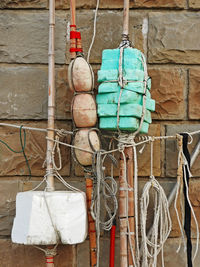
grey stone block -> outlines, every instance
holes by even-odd
[[[171,238],[169,239],[168,239],[164,247],[164,255],[165,267],[175,267],[179,266],[183,267],[187,266],[187,259],[186,252],[182,246],[179,252],[178,253],[176,252],[178,248],[180,243],[180,239],[175,238]],[[200,265],[200,251],[198,250],[197,256],[193,264],[193,267],[199,267]],[[158,260],[158,265],[156,266],[162,266],[161,261],[161,256],[160,254]],[[193,252],[195,249],[196,242],[194,239],[192,240],[193,244]]]
[[[3,119],[42,119],[47,118],[47,88],[48,72],[46,67],[15,66],[8,66],[0,68],[0,78],[1,82],[0,87],[1,91],[0,110],[0,117]]]
[[[169,63],[200,64],[200,49],[199,45],[200,41],[200,13],[186,13],[182,14],[178,13],[164,13],[151,13],[149,19],[149,23],[148,46],[149,48],[148,59],[150,63]]]
[[[6,236],[10,235],[12,226],[12,224],[15,214],[15,201],[16,195],[18,191],[19,187],[18,181],[14,180],[16,181],[8,180],[10,181],[0,181],[0,236],[6,235]]]
[[[0,11],[0,62],[9,63],[47,63],[48,61],[48,20],[48,11],[31,11],[33,12],[27,11],[20,12],[10,11]],[[61,64],[65,63],[65,55],[66,37],[65,39],[67,24],[65,20],[65,13],[57,12],[56,14],[55,49],[55,62]]]

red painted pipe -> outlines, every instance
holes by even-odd
[[[116,222],[114,222],[110,232],[110,263],[109,267],[114,267],[115,259],[115,238],[116,226]]]

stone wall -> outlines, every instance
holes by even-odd
[[[130,39],[134,46],[145,53],[149,66],[149,72],[152,79],[152,96],[156,101],[156,111],[153,115],[153,123],[150,129],[150,135],[169,135],[181,132],[199,130],[200,110],[200,45],[200,0],[130,0]],[[0,122],[46,128],[47,111],[48,41],[48,0],[0,0]],[[19,246],[10,242],[10,234],[15,211],[15,196],[18,191],[24,191],[32,189],[44,176],[45,170],[42,166],[45,158],[46,142],[44,133],[27,131],[27,141],[26,152],[32,172],[32,179],[28,179],[28,170],[22,154],[15,154],[9,151],[4,145],[0,143],[0,252],[1,266],[15,266],[26,267],[30,265],[36,267],[45,266],[44,254],[33,247]],[[69,90],[67,78],[67,69],[69,62],[69,30],[70,16],[68,0],[56,0],[56,45],[55,49],[56,71],[56,127],[70,130],[72,126],[70,111],[70,106],[72,94]],[[95,74],[100,67],[102,50],[108,48],[114,48],[119,45],[122,28],[122,14],[123,0],[100,0],[100,7],[97,23],[97,34],[90,58]],[[169,194],[176,180],[177,158],[176,146],[174,141],[156,142],[154,149],[154,173]],[[59,246],[54,266],[65,267],[89,267],[89,253],[88,240],[77,246]],[[77,0],[77,24],[82,34],[83,49],[86,55],[92,38],[94,10],[97,0]],[[185,255],[183,250],[176,254],[180,236],[177,221],[173,218],[173,229],[165,248],[166,267],[185,266]],[[68,149],[62,147],[63,168],[61,173],[65,179],[74,185],[84,190],[85,185],[82,171],[72,160]],[[192,175],[190,193],[192,203],[200,224],[200,177],[199,156],[192,168]],[[20,150],[19,130],[7,127],[0,127],[0,139],[7,142],[13,149]],[[140,191],[149,175],[150,169],[150,152],[147,145],[143,154],[139,156]],[[101,246],[101,266],[108,266],[109,233],[102,233]],[[119,232],[117,232],[116,249],[116,266],[119,266]],[[199,138],[194,135],[194,140],[190,148],[191,152]],[[194,266],[200,266],[200,252]],[[195,239],[195,227],[192,221],[192,235]],[[60,184],[56,183],[56,189],[64,189]],[[175,211],[171,207],[172,219]],[[118,177],[118,168],[114,173]]]

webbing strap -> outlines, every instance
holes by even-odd
[[[184,185],[183,189],[185,201],[185,209],[184,228],[187,240],[187,265],[188,267],[192,267],[193,266],[192,261],[192,251],[191,232],[191,209],[189,203],[187,199],[186,190],[187,190],[186,185],[185,179],[183,179]],[[188,145],[188,134],[186,133],[181,133],[181,134],[183,137],[183,153],[188,164],[189,169],[190,167],[190,156],[187,145]],[[183,166],[183,174],[184,176],[185,174],[188,187],[189,189],[189,172],[187,167]]]

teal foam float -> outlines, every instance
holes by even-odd
[[[98,89],[98,93],[109,93],[116,92],[120,91],[120,87],[117,82],[104,82],[100,84]],[[128,82],[126,86],[124,88],[125,90],[129,90],[135,92],[143,94],[144,90],[144,83],[139,81],[134,81],[136,82]],[[150,90],[151,88],[151,79],[149,78],[147,82],[147,89]]]
[[[120,107],[119,112],[119,116],[124,117],[130,116],[138,118],[141,118],[142,114],[142,106],[138,104],[121,104]],[[117,112],[118,106],[117,104],[99,104],[98,106],[98,110],[97,112],[99,117],[110,117],[117,116]],[[144,121],[151,123],[152,121],[151,116],[151,112],[147,110],[145,112]]]
[[[102,65],[104,62],[104,60],[110,60],[114,59],[119,60],[120,55],[120,51],[117,47],[116,49],[107,49],[103,50],[102,55]],[[129,48],[124,49],[124,53],[123,58],[124,56],[124,62],[127,59],[133,58],[132,59],[136,58],[136,59],[142,55],[140,50],[139,50],[135,48],[127,47]]]
[[[119,98],[120,92],[116,93],[111,93],[99,94],[96,96],[96,100],[97,104],[117,104],[119,100]],[[142,100],[142,95],[131,91],[123,90],[121,95],[120,102],[121,103],[140,103]]]
[[[139,128],[140,122],[140,120],[136,118],[132,117],[120,117],[119,124],[120,131],[121,130],[133,132],[135,131]],[[107,118],[101,117],[100,119],[99,126],[101,129],[108,130],[117,131],[117,117],[105,117]],[[149,125],[148,123],[144,122],[143,123],[140,132],[141,133],[148,133]]]
[[[121,130],[133,132],[139,128],[142,115],[143,104],[144,82],[145,77],[144,68],[145,60],[140,50],[129,47],[124,49],[123,54],[122,66],[123,78],[126,82],[126,83],[122,92],[120,101],[119,120],[119,129]],[[118,83],[119,75],[119,67],[120,49],[108,49],[103,51],[101,68],[98,72],[98,82],[101,82],[96,99],[98,107],[98,115],[100,118],[100,124],[99,126],[101,129],[117,131],[117,108],[121,89]],[[145,113],[144,121],[140,133],[148,133],[149,123],[152,123],[150,111],[155,111],[155,101],[151,97],[149,90],[151,89],[151,79],[149,78],[147,82]]]
[[[143,65],[142,58],[137,58],[131,59],[133,58],[128,58],[122,65],[124,70],[128,69],[143,70]],[[101,70],[105,70],[118,69],[119,67],[119,58],[118,60],[114,59],[106,59],[102,65],[101,68]]]
[[[110,70],[99,70],[98,73],[98,82],[113,81],[117,82],[118,81],[119,71],[116,69],[112,69]],[[140,70],[128,70],[128,69],[125,71],[123,71],[123,75],[124,79],[128,81],[128,80],[133,81],[144,81],[144,71]]]
[[[123,104],[140,104],[142,107],[143,103],[143,95],[138,93],[126,90],[123,90],[121,96],[120,103]],[[119,98],[119,94],[121,93],[117,92],[119,93],[112,93],[98,94],[96,97],[96,103],[99,104],[118,104]],[[146,109],[153,111],[155,110],[155,101],[149,97],[151,97],[151,96],[149,92],[147,91],[146,105]]]

